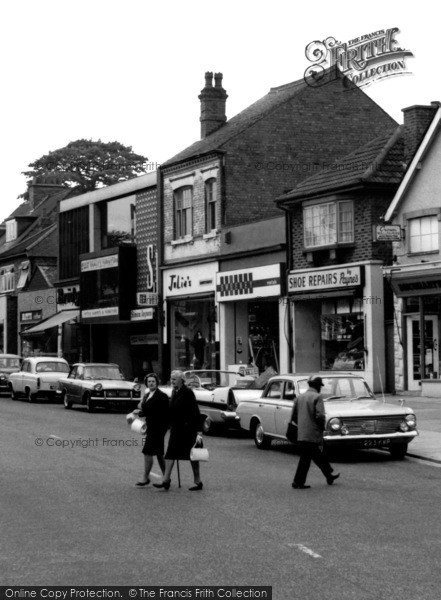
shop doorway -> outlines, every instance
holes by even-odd
[[[421,339],[420,332],[420,319],[419,315],[407,316],[407,354],[408,376],[408,390],[420,390],[421,377],[420,358]],[[438,316],[424,316],[425,332],[425,365],[424,378],[438,378],[439,355],[438,334]]]

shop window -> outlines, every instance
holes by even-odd
[[[304,240],[305,248],[312,248],[337,244],[342,243],[350,243],[354,241],[354,228],[353,205],[352,201],[340,201],[338,202],[323,203],[304,207]]]
[[[206,222],[206,233],[210,233],[211,231],[216,230],[216,179],[209,179],[205,184],[205,200]]]
[[[0,292],[14,291],[15,287],[15,282],[14,265],[6,266],[0,268]]]
[[[201,299],[197,300],[181,300],[172,303],[172,325],[174,333],[172,343],[172,367],[182,369],[213,369],[217,368],[215,337],[215,308],[213,299]]]
[[[192,235],[192,206],[193,188],[189,186],[175,190],[174,199],[175,207],[174,205],[175,228],[175,239],[181,239]]]
[[[321,319],[321,370],[363,370],[365,359],[364,320],[362,312],[343,312],[345,301],[338,301],[334,303],[323,303]]]
[[[433,215],[431,216],[425,216],[409,220],[409,253],[417,253],[438,251],[439,247],[438,230],[438,215]]]

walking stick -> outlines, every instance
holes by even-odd
[[[178,487],[181,488],[180,474],[179,461],[178,459],[177,461],[177,467],[178,483]]]

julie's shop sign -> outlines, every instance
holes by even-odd
[[[313,291],[330,290],[345,288],[351,288],[362,285],[361,274],[361,266],[352,266],[348,267],[323,269],[315,269],[312,271],[291,271],[288,276],[288,293],[301,293]]]

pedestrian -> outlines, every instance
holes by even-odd
[[[335,480],[341,475],[339,474],[333,475],[333,468],[329,463],[322,450],[323,444],[323,434],[325,423],[325,416],[323,398],[320,392],[324,384],[320,376],[311,376],[308,382],[309,387],[307,391],[299,395],[295,401],[294,412],[296,414],[298,429],[297,438],[300,448],[300,456],[292,487],[296,489],[309,489],[311,486],[305,484],[310,465],[312,460],[320,469],[326,478],[328,485],[332,485]]]
[[[163,475],[165,470],[164,449],[164,438],[168,428],[169,420],[169,399],[167,395],[158,388],[159,382],[158,376],[154,373],[149,373],[144,380],[147,390],[139,406],[140,410],[138,416],[145,417],[147,427],[145,440],[142,452],[144,455],[144,476],[142,480],[136,483],[137,486],[147,486],[150,482],[150,473],[155,455]]]
[[[169,489],[171,481],[171,475],[175,460],[190,460],[190,453],[192,446],[202,444],[201,416],[195,396],[192,390],[185,385],[185,376],[182,371],[174,370],[171,374],[171,383],[173,390],[170,405],[170,435],[165,458],[165,471],[162,483],[152,484],[158,488]],[[200,478],[199,461],[190,461],[194,478],[194,486],[190,487],[190,491],[200,491],[204,487]]]

